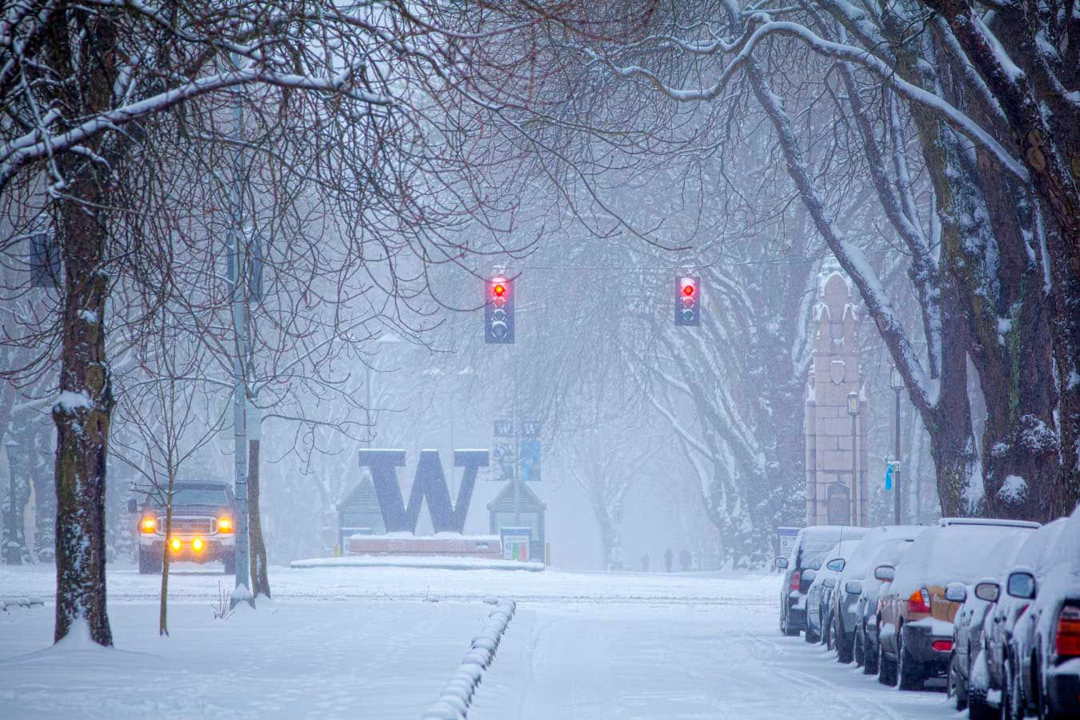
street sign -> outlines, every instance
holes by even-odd
[[[496,420],[494,423],[494,431],[493,433],[495,437],[514,437],[514,421],[505,419],[503,420]]]
[[[778,557],[788,558],[789,557],[800,529],[796,527],[778,527]]]
[[[539,437],[541,430],[541,423],[538,421],[523,421],[521,427],[521,433],[522,437],[531,438],[535,438]]]
[[[539,482],[541,478],[541,440],[534,438],[521,440],[520,446],[521,456],[521,466],[522,480],[526,482]]]

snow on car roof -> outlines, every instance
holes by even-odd
[[[843,574],[845,579],[859,579],[870,575],[874,567],[883,562],[874,562],[884,546],[913,541],[920,534],[928,528],[924,526],[884,526],[873,528],[864,536],[855,551],[850,555]]]
[[[1058,518],[1030,535],[1016,553],[1012,563],[1003,570],[1008,571],[1014,566],[1022,566],[1028,568],[1037,576],[1047,568],[1052,562],[1057,543],[1067,524],[1066,518]]]
[[[1033,525],[1029,527],[1012,525],[979,523],[933,525],[916,539],[898,567],[892,586],[895,592],[904,595],[929,585],[945,586],[950,582],[974,583],[981,578],[980,574],[987,563],[987,558],[998,540],[1005,535],[1014,534],[1028,536],[1039,526]]]

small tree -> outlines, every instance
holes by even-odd
[[[176,479],[185,463],[214,438],[224,425],[223,413],[215,412],[216,400],[199,374],[203,363],[198,344],[192,343],[186,332],[170,325],[168,313],[160,313],[156,319],[158,332],[144,338],[152,344],[134,351],[139,357],[132,372],[117,375],[119,391],[118,395],[117,416],[131,432],[113,435],[113,453],[135,471],[142,479],[134,488],[165,509],[165,549],[162,560],[159,625],[159,634],[168,636],[167,605],[170,558],[167,548],[172,532],[172,504]]]

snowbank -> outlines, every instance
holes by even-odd
[[[339,567],[364,568],[369,567],[403,567],[429,569],[467,570],[499,570],[541,572],[547,567],[543,563],[461,557],[374,556],[355,556],[336,558],[316,558],[293,561],[289,567],[296,569]]]

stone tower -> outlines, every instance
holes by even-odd
[[[838,270],[824,270],[821,277],[818,302],[814,309],[815,341],[812,367],[809,372],[805,405],[807,504],[807,526],[829,524],[868,526],[869,503],[866,464],[867,452],[865,438],[866,405],[860,377],[859,358],[859,320],[853,305],[851,290],[845,276]],[[849,394],[853,391],[859,399],[859,411],[853,420],[849,410]]]

